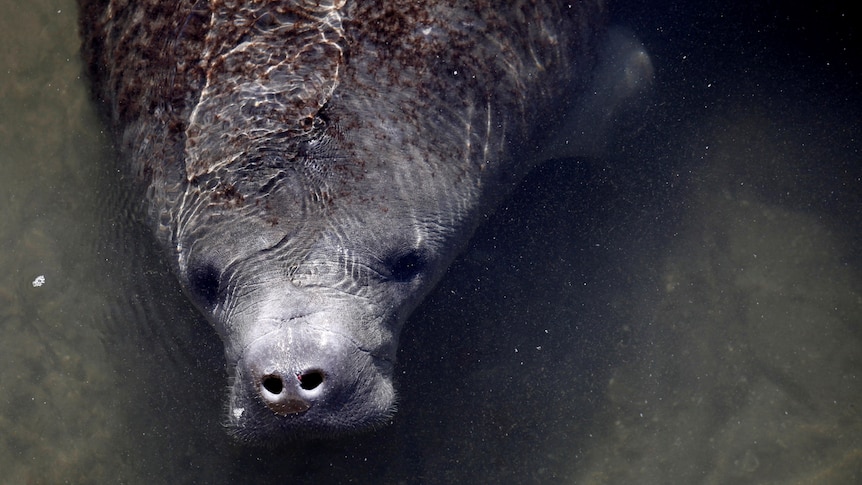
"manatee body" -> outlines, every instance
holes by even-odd
[[[386,423],[395,409],[393,370],[399,332],[408,315],[440,277],[485,213],[537,162],[562,145],[558,127],[570,125],[570,113],[591,77],[602,26],[601,2],[432,0],[412,1],[337,0],[245,1],[81,0],[81,23],[84,53],[96,98],[104,103],[128,175],[184,289],[223,338],[231,383],[227,421],[230,432],[243,441],[270,442],[306,436],[327,436]]]

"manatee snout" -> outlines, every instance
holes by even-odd
[[[319,231],[268,240],[258,249],[263,231],[246,230],[242,236],[224,237],[218,230],[202,230],[184,239],[181,278],[193,300],[215,326],[225,345],[227,370],[231,380],[226,423],[229,432],[243,442],[265,446],[298,439],[340,436],[385,424],[395,411],[396,396],[393,381],[398,335],[407,311],[412,308],[435,279],[436,257],[445,257],[447,252],[434,249],[429,243],[402,242],[397,234],[361,238],[365,225],[341,223],[340,228],[357,228],[346,239],[354,242],[349,248],[327,232]],[[367,223],[382,226],[382,221],[366,219]],[[223,251],[225,247],[240,248],[233,252]]]
[[[395,394],[392,379],[392,361],[375,355],[361,348],[359,344],[339,333],[317,327],[312,321],[293,320],[256,338],[243,349],[235,365],[228,416],[228,429],[240,440],[258,444],[272,444],[305,436],[337,435],[382,424],[394,414]]]

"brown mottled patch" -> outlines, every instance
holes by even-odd
[[[212,193],[211,197],[214,203],[221,204],[224,208],[237,207],[242,207],[245,203],[245,198],[238,190],[235,185],[228,183],[220,184]]]
[[[488,180],[516,179],[524,170],[506,157],[525,140],[541,137],[563,107],[559,102],[586,71],[578,63],[590,57],[591,20],[599,14],[601,1],[559,2],[531,0],[349,0],[345,2],[221,0],[79,0],[84,53],[95,96],[102,100],[130,172],[148,198],[150,214],[162,234],[170,238],[183,231],[177,226],[193,219],[180,211],[206,211],[210,202],[219,208],[263,213],[260,218],[286,225],[286,215],[311,218],[333,213],[343,205],[367,203],[387,173],[422,169],[452,197],[478,197],[479,187],[495,185]],[[291,183],[307,188],[282,191],[279,200],[270,201],[278,186]],[[279,171],[290,175],[274,179]]]

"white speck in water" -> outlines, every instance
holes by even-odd
[[[34,287],[40,287],[44,284],[46,280],[44,275],[39,275],[33,280],[32,285]]]
[[[234,418],[239,419],[242,415],[244,412],[244,408],[237,408],[233,410],[233,412]]]

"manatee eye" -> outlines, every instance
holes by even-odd
[[[414,250],[409,251],[397,254],[389,260],[388,266],[390,278],[395,281],[404,282],[411,280],[424,270],[427,263],[426,258],[420,251]]]
[[[220,281],[219,280],[219,273],[213,265],[209,264],[205,264],[192,268],[189,272],[188,278],[191,292],[198,297],[210,307],[214,306],[218,297]]]

